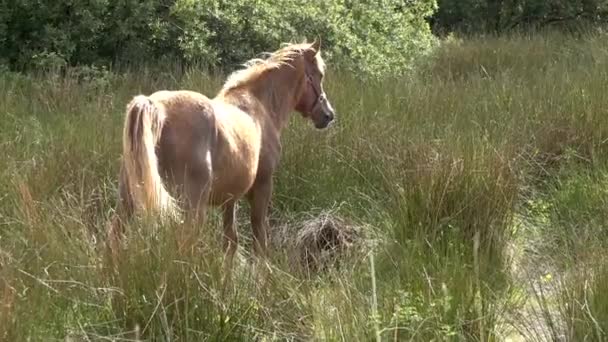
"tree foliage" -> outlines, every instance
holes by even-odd
[[[325,52],[334,64],[372,74],[399,73],[408,69],[415,58],[429,49],[433,41],[429,26],[425,19],[436,11],[436,0],[339,0],[317,1],[271,0],[93,0],[83,1],[3,0],[0,4],[0,54],[4,63],[15,69],[51,66],[123,63],[157,63],[167,60],[202,64],[209,67],[233,67],[263,51],[272,51],[285,42],[321,37]]]
[[[501,33],[515,28],[526,29],[554,24],[565,26],[581,24],[597,23],[604,20],[608,17],[608,0],[438,0],[439,9],[432,19],[434,30],[446,32],[458,31],[470,33],[483,32]]]

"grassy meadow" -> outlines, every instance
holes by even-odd
[[[608,133],[608,48],[605,34],[594,32],[571,38],[554,33],[446,40],[410,77],[370,81],[330,69],[325,88],[338,114],[336,125],[320,132],[294,112],[283,138],[283,153],[271,209],[272,226],[293,225],[312,217],[335,214],[361,226],[369,243],[324,272],[298,272],[289,267],[287,248],[274,244],[271,265],[262,275],[249,263],[250,233],[246,202],[239,209],[242,263],[236,268],[232,285],[225,289],[221,282],[221,230],[217,212],[207,227],[188,229],[138,221],[128,228],[125,248],[112,260],[105,249],[106,226],[115,208],[124,108],[132,96],[160,89],[188,88],[213,96],[224,80],[195,69],[114,73],[93,69],[23,75],[5,71],[0,76],[0,339],[6,341],[46,340],[99,341],[155,340],[178,341],[322,340],[335,341],[608,341]]]

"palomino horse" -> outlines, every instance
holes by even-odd
[[[251,205],[250,215],[254,238],[254,251],[261,256],[266,255],[267,241],[267,213],[273,185],[272,176],[277,167],[281,151],[280,135],[288,120],[289,113],[294,110],[311,119],[317,129],[326,128],[334,118],[334,111],[326,96],[322,85],[325,69],[318,41],[311,43],[291,44],[273,53],[266,59],[254,59],[248,62],[246,68],[230,75],[220,92],[212,99],[193,91],[159,91],[148,96],[138,95],[127,106],[123,135],[123,156],[119,182],[121,213],[129,216],[138,211],[174,216],[184,211],[187,219],[200,223],[204,223],[207,206],[220,206],[223,211],[223,244],[229,266],[239,243],[235,223],[235,203],[245,195]]]

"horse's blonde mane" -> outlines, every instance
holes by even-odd
[[[267,58],[253,58],[243,64],[245,68],[233,72],[228,77],[222,88],[221,92],[225,93],[231,90],[242,86],[258,78],[265,72],[269,70],[275,69],[288,64],[305,50],[310,48],[311,44],[303,43],[301,44],[283,44],[284,47],[272,53],[263,53]],[[325,64],[319,53],[316,56],[317,64],[322,72],[324,72]]]

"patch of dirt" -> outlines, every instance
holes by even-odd
[[[552,261],[537,250],[537,246],[543,243],[529,233],[534,230],[533,225],[540,224],[528,218],[521,218],[519,231],[524,235],[519,241],[513,243],[510,253],[512,258],[511,273],[513,278],[521,288],[524,302],[511,316],[511,324],[516,331],[505,339],[509,341],[519,341],[544,342],[567,341],[566,334],[566,328],[556,298],[559,294],[560,287],[563,281],[562,276],[553,265]]]

